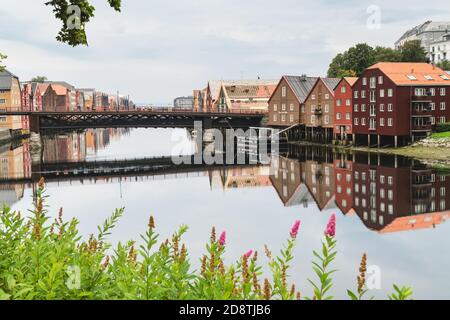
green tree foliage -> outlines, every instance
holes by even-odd
[[[428,62],[428,57],[427,59],[426,53],[419,40],[415,40],[413,41],[409,41],[404,44],[399,50],[401,54],[401,61],[404,62]]]
[[[1,64],[3,63],[3,61],[1,61],[7,58],[7,56],[2,54],[1,52],[0,54],[0,72],[4,71],[5,70],[5,66]]]
[[[66,43],[72,46],[84,45],[88,45],[87,35],[85,29],[86,24],[94,17],[95,7],[87,0],[52,0],[45,3],[47,5],[53,7],[53,12],[56,18],[62,22],[62,26],[56,38],[60,42]],[[121,9],[121,0],[107,0],[110,6],[119,13]],[[79,27],[73,27],[74,23],[79,23]]]
[[[43,76],[37,76],[31,79],[33,80],[30,81],[34,82],[43,83],[47,80],[47,77]]]
[[[365,69],[378,62],[427,62],[428,60],[426,54],[419,41],[411,41],[405,43],[399,50],[386,47],[378,46],[374,48],[364,43],[358,44],[344,52],[337,54],[330,64],[328,72],[328,77],[360,76]]]
[[[438,63],[437,62],[437,67],[438,67],[444,70],[449,71],[450,69],[450,61],[448,60],[444,60],[442,61]]]

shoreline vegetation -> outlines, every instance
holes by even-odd
[[[146,232],[141,235],[142,246],[133,241],[119,243],[114,249],[107,239],[125,210],[119,209],[99,227],[97,235],[92,235],[85,242],[78,232],[78,220],[64,221],[62,209],[56,219],[52,220],[48,214],[44,179],[38,185],[34,205],[29,217],[25,217],[5,206],[0,212],[0,299],[13,300],[66,300],[70,299],[97,300],[317,300],[329,300],[334,298],[330,294],[336,272],[331,266],[338,252],[336,229],[336,216],[332,215],[324,231],[320,250],[314,252],[312,267],[317,277],[309,281],[314,296],[308,298],[302,295],[303,289],[288,281],[294,249],[297,243],[301,222],[297,220],[286,235],[288,239],[278,256],[273,254],[268,247],[264,247],[264,256],[260,257],[257,251],[249,250],[236,262],[226,266],[223,256],[227,246],[227,235],[225,231],[216,236],[216,228],[212,229],[205,253],[201,259],[200,272],[192,271],[187,247],[182,241],[182,237],[188,230],[188,226],[181,226],[170,239],[159,242],[154,218],[150,217]],[[370,299],[366,282],[367,255],[363,254],[353,290],[346,291],[349,298],[353,300]],[[386,298],[393,300],[411,300],[412,290],[408,287],[394,286],[393,293]],[[268,265],[271,276],[263,278],[261,259]]]

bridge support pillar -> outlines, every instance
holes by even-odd
[[[40,129],[40,119],[39,115],[30,115],[29,118],[30,132],[39,133]]]

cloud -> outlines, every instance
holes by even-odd
[[[443,8],[443,1],[431,0],[423,8],[423,1],[411,0],[407,7],[400,3],[384,0],[375,2],[350,0],[333,2],[323,0],[315,1],[282,0],[275,3],[267,0],[252,0],[243,2],[236,0],[187,0],[183,1],[139,0],[124,2],[122,12],[118,13],[108,7],[106,1],[96,1],[96,15],[87,28],[90,47],[72,48],[56,42],[55,37],[59,28],[59,21],[55,20],[50,8],[37,1],[25,1],[27,6],[24,11],[23,2],[4,0],[0,9],[0,49],[9,55],[8,66],[23,79],[39,74],[45,74],[52,78],[64,79],[79,86],[97,87],[105,91],[129,93],[136,101],[170,101],[177,96],[190,94],[192,89],[204,87],[208,79],[255,77],[277,78],[284,74],[307,73],[313,75],[324,75],[331,59],[337,53],[358,42],[391,46],[406,29],[430,19],[443,20],[450,11]],[[367,9],[373,3],[381,8],[381,30],[367,30],[366,23],[368,18]]]

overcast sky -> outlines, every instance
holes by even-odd
[[[91,2],[97,6],[96,16],[88,26],[89,47],[75,48],[56,42],[55,37],[59,29],[59,22],[54,19],[50,8],[43,5],[45,1],[27,0],[0,0],[0,52],[8,55],[6,65],[24,81],[36,75],[44,75],[53,80],[65,80],[79,87],[93,87],[103,91],[130,94],[135,102],[171,102],[175,96],[190,95],[193,89],[205,87],[208,79],[252,79],[257,77],[278,79],[284,74],[294,74],[325,75],[329,62],[335,54],[358,42],[391,46],[408,28],[428,20],[450,20],[450,8],[447,2],[435,0],[384,1],[343,0],[339,1],[269,0],[124,0],[122,13],[117,13],[106,6],[106,0],[95,0]],[[374,5],[381,9],[381,23],[379,29],[367,28],[367,22],[371,15],[366,11]]]

